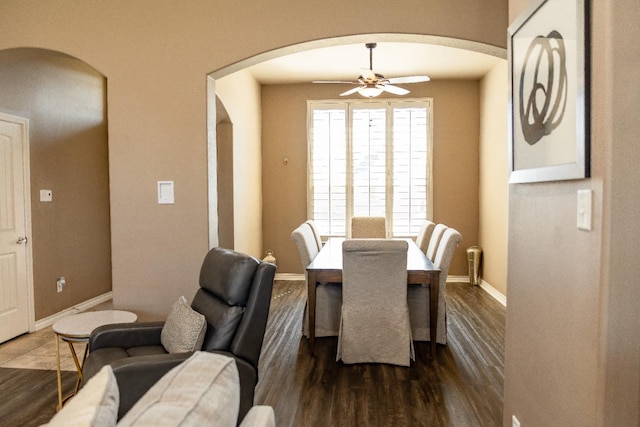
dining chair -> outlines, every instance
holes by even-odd
[[[343,297],[336,360],[342,359],[344,364],[359,363],[384,363],[409,367],[412,359],[415,359],[410,327],[409,310],[407,300],[407,241],[386,239],[353,239],[344,241],[342,248],[343,254],[342,291]]]
[[[416,239],[416,244],[421,248],[422,252],[426,254],[431,236],[435,227],[435,223],[431,221],[425,220],[422,225]]]
[[[339,327],[340,311],[340,307],[342,304],[342,288],[340,283],[322,283],[317,285],[316,290],[316,328],[315,337],[331,336],[335,336]],[[307,221],[299,226],[293,231],[291,236],[297,247],[305,276],[305,284],[308,284],[306,268],[313,260],[319,252],[316,238],[310,224]],[[305,304],[303,315],[303,335],[309,336],[308,326],[307,305]]]
[[[445,230],[449,227],[443,224],[436,224],[430,238],[428,248],[427,246],[426,254],[429,259],[433,261],[437,251],[440,242]]]
[[[456,248],[462,240],[461,234],[456,230],[452,228],[447,228],[444,232],[433,261],[435,267],[440,270],[438,306],[437,333],[436,343],[447,344],[446,313],[446,298],[445,298],[448,273],[451,261]],[[429,288],[418,285],[410,285],[408,289],[408,301],[411,318],[411,326],[413,339],[417,341],[430,341]]]
[[[310,219],[304,222],[309,225],[313,232],[317,245],[318,250],[319,252],[322,248],[322,242],[320,233],[314,221]]]
[[[300,225],[292,232],[291,237],[295,244],[298,250],[303,269],[306,271],[306,267],[310,264],[317,255],[319,251],[316,239],[311,226],[305,222]]]
[[[382,239],[386,238],[386,219],[383,217],[364,217],[356,216],[351,218],[351,238],[378,238]]]

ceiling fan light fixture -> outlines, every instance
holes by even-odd
[[[358,89],[358,93],[364,97],[371,98],[379,96],[383,91],[383,89],[379,88],[374,85],[369,85],[365,86]]]

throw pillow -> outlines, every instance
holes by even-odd
[[[170,353],[181,353],[199,351],[202,347],[205,335],[207,324],[205,316],[192,309],[187,302],[184,296],[181,296],[172,307],[170,312],[161,332],[161,342],[164,348]]]
[[[110,365],[105,365],[100,371],[89,380],[86,384],[51,420],[46,426],[51,427],[111,427],[116,426],[119,404],[119,392],[117,382]]]
[[[157,383],[153,385],[120,421],[118,427],[148,426],[159,427],[169,426],[196,427],[210,425],[236,427],[239,408],[240,392],[238,371],[234,359],[223,355],[199,351],[164,375]]]

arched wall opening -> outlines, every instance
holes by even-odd
[[[81,303],[100,298],[109,299],[112,287],[108,135],[107,120],[107,78],[85,62],[60,52],[34,48],[14,48],[0,51],[0,111],[29,119],[30,133],[30,162],[32,238],[34,291],[35,321],[41,320]],[[52,190],[52,200],[48,202],[39,200],[42,189]],[[65,276],[66,284],[62,292],[57,292],[56,280]]]
[[[261,152],[261,178],[254,193],[264,201],[257,220],[261,227],[254,240],[264,242],[251,253],[264,254],[268,248],[275,251],[279,273],[300,273],[300,264],[296,250],[289,237],[291,230],[306,218],[306,153],[305,136],[300,128],[295,135],[290,129],[295,126],[304,126],[305,118],[298,111],[305,108],[300,101],[320,94],[319,85],[325,87],[332,85],[294,84],[287,93],[298,92],[289,98],[290,104],[297,103],[296,112],[287,111],[274,103],[273,98],[288,96],[278,85],[261,85],[253,80],[246,68],[268,60],[308,50],[346,44],[363,44],[370,41],[403,43],[419,45],[436,45],[479,53],[499,59],[500,66],[506,70],[506,50],[480,43],[443,37],[400,34],[365,34],[354,36],[333,38],[298,44],[260,54],[209,74],[210,94],[215,93],[228,105],[235,132],[246,126],[255,126],[245,115],[247,111],[258,110],[258,135],[253,142],[253,151]],[[459,187],[473,188],[470,183],[478,185],[479,151],[482,138],[494,141],[504,153],[506,160],[506,125],[503,136],[499,130],[487,137],[487,130],[480,131],[480,117],[503,117],[506,113],[506,80],[500,83],[502,73],[482,84],[477,80],[443,79],[415,87],[410,96],[436,96],[436,110],[434,115],[438,121],[440,147],[448,145],[446,150],[437,150],[435,154],[443,164],[435,166],[436,179],[456,188],[442,192],[442,185],[435,191],[440,193],[434,219],[456,227],[465,235],[465,245],[477,244],[478,237],[479,197],[477,190],[468,205],[460,206],[454,195],[459,195]],[[501,111],[479,111],[481,94],[497,93]],[[455,275],[466,275],[466,262],[462,250],[453,262]],[[242,111],[233,109],[236,97],[247,98],[239,91],[258,92],[252,99],[255,104],[242,102]],[[247,219],[243,217],[236,225],[236,243],[242,242],[241,223]],[[442,170],[454,171],[458,169],[465,171],[454,176],[443,176]],[[467,132],[457,146],[454,140],[464,127]],[[209,176],[216,172],[216,166],[209,163]],[[338,90],[334,88],[333,95],[318,95],[338,98]],[[287,207],[276,210],[272,209],[276,203]],[[215,121],[209,111],[209,127]],[[499,283],[498,287],[503,294],[505,283]],[[500,119],[495,128],[503,128]],[[235,210],[246,216],[247,210]],[[505,270],[507,266],[499,265],[498,270]],[[235,168],[236,177],[241,172]],[[280,109],[276,114],[274,106]],[[279,100],[280,104],[288,102]]]

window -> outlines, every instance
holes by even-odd
[[[309,164],[308,187],[308,214],[316,223],[323,236],[346,236],[351,216],[383,216],[387,218],[387,227],[393,237],[416,236],[423,221],[431,217],[431,99],[413,100],[353,101],[308,101]]]

